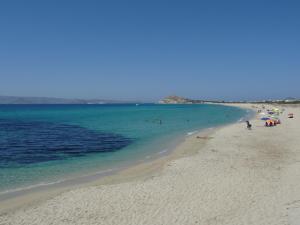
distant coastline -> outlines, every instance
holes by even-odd
[[[260,104],[258,103],[267,104],[298,104],[300,103],[300,99],[292,98],[291,97],[283,99],[271,100],[272,99],[267,100],[247,101],[233,101],[213,100],[197,100],[181,97],[174,95],[166,97],[158,102],[160,104],[190,104],[217,103],[245,103]]]
[[[115,104],[134,103],[138,103],[140,102],[114,100],[96,99],[73,99],[63,98],[43,97],[30,97],[10,96],[0,96],[0,104]]]
[[[96,99],[84,99],[76,98],[70,99],[66,98],[44,97],[32,97],[10,96],[0,96],[0,104],[134,104],[151,103],[155,102],[150,102],[118,100]],[[268,104],[300,104],[300,99],[289,97],[290,98],[272,100],[274,99],[263,100],[249,101],[246,100],[242,101],[234,101],[216,100],[192,99],[173,95],[164,98],[156,103],[161,104],[210,104],[237,103]]]

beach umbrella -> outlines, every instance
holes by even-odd
[[[263,117],[263,118],[260,119],[262,120],[269,120],[271,119],[267,117]]]

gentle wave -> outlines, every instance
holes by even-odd
[[[157,153],[159,155],[166,153],[170,150],[167,149],[165,149]]]
[[[190,136],[198,132],[197,129],[196,131],[192,131],[187,133],[186,136]]]
[[[0,195],[3,195],[11,193],[19,192],[29,190],[35,188],[46,186],[48,186],[61,183],[67,181],[67,179],[63,179],[61,180],[50,182],[43,182],[32,185],[31,185],[24,187],[17,188],[13,189],[6,190],[4,191],[0,191]]]
[[[165,149],[163,150],[158,152],[153,155],[149,155],[145,156],[145,159],[149,159],[153,158],[154,155],[161,155],[166,153],[170,150],[169,149]]]
[[[51,182],[41,182],[33,185],[29,185],[24,187],[15,188],[3,191],[0,191],[0,196],[3,195],[8,194],[25,191],[30,190],[35,188],[51,186],[53,185],[60,184],[64,183],[69,181],[82,179],[94,176],[97,176],[113,172],[117,171],[122,168],[117,167],[116,168],[99,171],[93,174],[89,175],[80,176],[75,178],[63,179]]]

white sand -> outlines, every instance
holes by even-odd
[[[290,108],[284,107],[288,110],[281,116],[283,124],[276,127],[266,128],[261,120],[252,120],[253,127],[251,131],[247,130],[244,123],[237,123],[217,130],[206,140],[192,136],[177,148],[182,152],[197,149],[198,153],[169,162],[160,170],[156,170],[149,175],[121,183],[108,185],[96,185],[71,190],[58,195],[52,198],[27,207],[23,207],[0,216],[0,225],[9,224],[13,225],[24,224],[29,225],[58,224],[97,224],[140,225],[195,224],[212,225],[216,224],[229,225],[278,225],[300,225],[300,108]],[[291,111],[295,113],[295,119],[288,119],[286,114]],[[119,177],[123,176],[126,173],[120,173]],[[131,171],[139,171],[138,167]]]

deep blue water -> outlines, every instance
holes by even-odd
[[[130,144],[133,140],[130,139],[118,134],[95,131],[75,125],[71,125],[58,123],[37,121],[28,121],[5,119],[0,119],[0,124],[2,136],[0,140],[0,167],[22,166],[25,164],[31,164],[54,160],[62,160],[71,157],[79,157],[84,156],[90,153],[105,153],[119,150]]]
[[[221,125],[237,121],[246,115],[246,111],[238,108],[215,105],[166,105],[144,104],[137,106],[133,104],[125,104],[123,105],[0,105],[0,191],[54,182],[119,167],[150,158],[170,149],[174,139],[197,130]]]

